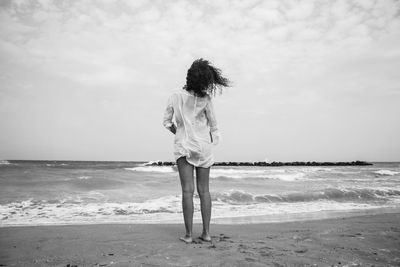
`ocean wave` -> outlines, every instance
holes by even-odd
[[[335,170],[333,168],[325,167],[313,166],[305,167],[301,167],[299,168],[295,166],[293,167],[293,166],[291,167],[296,168],[300,171],[308,173],[323,172],[330,172]]]
[[[4,160],[0,160],[0,165],[12,165],[12,163],[8,162],[10,161]]]
[[[287,172],[282,169],[268,169],[264,170],[258,169],[254,170],[250,169],[211,169],[210,174],[210,178],[228,178],[237,179],[252,178],[275,179],[286,181],[292,181],[299,180],[305,177],[305,174],[301,172]]]
[[[285,181],[293,181],[300,180],[306,176],[304,173],[287,173],[289,174],[284,174],[268,175],[267,178],[273,179],[277,179]]]
[[[147,172],[164,173],[171,173],[175,172],[174,168],[169,166],[139,166],[141,167],[123,168],[126,170],[140,172]]]
[[[48,167],[57,167],[70,166],[70,164],[64,163],[46,163],[45,165]]]
[[[305,177],[305,173],[297,171],[292,171],[288,172],[283,169],[261,169],[239,168],[231,168],[227,169],[218,167],[216,168],[211,168],[210,173],[210,178],[235,179],[255,178],[272,179],[276,179],[286,181],[292,181],[299,180]],[[177,172],[177,166],[153,166],[150,164],[154,162],[149,162],[140,166],[128,168],[124,168],[125,170],[138,172],[159,173],[172,173]]]
[[[90,179],[93,177],[89,176],[79,176],[78,179],[81,180],[85,180]]]
[[[244,178],[249,176],[253,177],[257,177],[261,176],[265,174],[265,170],[261,170],[241,169],[222,169],[212,168],[210,171],[210,177],[213,178],[221,177],[238,178]]]
[[[27,199],[27,200],[0,205],[0,225],[5,224],[17,224],[25,221],[28,223],[33,221],[44,222],[42,221],[51,222],[57,221],[67,222],[76,220],[80,221],[84,221],[90,218],[97,218],[101,220],[103,218],[114,218],[119,215],[124,216],[155,214],[170,214],[181,213],[181,196],[167,196],[150,200],[140,203],[125,202],[121,203],[103,202],[86,203],[81,201],[71,202],[73,201],[53,200],[55,201]]]
[[[0,205],[0,227],[15,225],[39,225],[72,224],[121,223],[156,223],[161,222],[182,223],[181,195],[171,195],[139,203],[125,202],[100,202],[92,203],[64,201],[41,201],[32,199]],[[238,191],[232,191],[225,194],[212,194],[214,199],[213,210],[213,219],[233,217],[270,215],[283,215],[287,216],[291,214],[303,214],[319,212],[347,211],[364,209],[389,208],[399,208],[399,203],[383,202],[358,202],[354,201],[340,202],[329,199],[321,199],[317,201],[304,201],[303,197],[286,196],[286,203],[285,196],[275,196],[274,202],[269,202],[271,196],[260,196]],[[194,222],[201,222],[201,216],[199,199],[197,196],[194,200]]]
[[[125,186],[126,182],[114,177],[104,177],[93,175],[95,176],[87,175],[72,175],[63,179],[51,181],[52,186],[64,185],[75,190],[79,190],[79,194],[84,194],[81,192],[96,192],[96,190],[107,190],[118,189]],[[70,192],[70,189],[67,189],[66,192]],[[44,182],[48,184],[50,182],[46,181]]]
[[[389,197],[396,197],[400,196],[400,190],[386,189],[369,189],[365,188],[361,189],[353,188],[344,189],[332,188],[328,188],[321,191],[295,192],[294,193],[267,195],[256,195],[240,190],[233,190],[222,193],[216,193],[212,195],[214,200],[231,204],[250,204],[268,202],[270,203],[283,202],[291,203],[296,202],[307,202],[323,200],[346,201],[362,201],[381,200],[385,200]]]
[[[154,161],[149,161],[145,163],[144,163],[140,166],[150,166],[157,163],[162,162],[158,160]]]
[[[391,176],[395,175],[400,174],[400,172],[389,170],[378,170],[373,173],[385,176]]]
[[[331,168],[319,167],[295,168],[259,168],[255,169],[254,167],[222,168],[217,166],[210,169],[210,178],[223,180],[232,179],[245,179],[250,178],[273,179],[290,182],[296,181],[320,179],[320,173],[331,173],[329,172],[341,173]],[[150,165],[155,162],[148,162],[136,167],[123,168],[126,170],[138,172],[157,173],[172,173],[177,172],[177,166],[156,166]],[[350,174],[347,172],[343,172],[343,174]]]

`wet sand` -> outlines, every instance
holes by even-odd
[[[168,225],[160,224],[137,225],[133,224],[44,226],[16,227],[0,227],[0,266],[170,266],[400,266],[400,213],[388,213],[384,214],[310,221],[237,225],[212,225],[213,243],[203,242],[196,238],[193,244],[186,244],[178,240],[184,229],[183,225],[175,224]],[[195,238],[201,233],[201,225],[196,224],[194,228]]]

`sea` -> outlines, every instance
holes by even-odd
[[[181,191],[178,173],[175,166],[151,166],[149,162],[53,161],[33,161],[4,160],[0,162],[0,227],[17,226],[79,224],[97,224],[120,223],[126,224],[169,223],[184,223],[181,207]],[[400,162],[375,162],[370,166],[331,166],[327,167],[297,166],[272,167],[240,166],[213,166],[210,173],[210,189],[212,200],[212,224],[246,224],[272,222],[297,221],[396,212],[400,212]],[[199,197],[196,192],[194,198],[195,208],[194,221],[200,224],[201,220]]]

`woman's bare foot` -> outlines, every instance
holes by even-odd
[[[210,235],[208,234],[203,233],[199,238],[200,239],[203,241],[207,242],[211,242],[212,240]]]
[[[186,235],[184,236],[179,238],[180,240],[186,243],[192,243],[192,241],[193,241],[191,236]]]

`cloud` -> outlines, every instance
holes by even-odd
[[[301,20],[303,20],[309,17],[312,13],[314,9],[314,2],[312,1],[304,1],[302,2],[294,2],[290,3],[292,4],[290,8],[285,12],[286,16],[290,19]]]
[[[390,0],[380,1],[277,1],[245,1],[233,0],[211,1],[95,1],[44,1],[28,0],[2,2],[0,9],[0,81],[0,92],[3,100],[0,114],[7,112],[15,117],[23,117],[17,107],[30,106],[40,116],[39,106],[49,106],[49,91],[58,89],[58,94],[52,96],[59,107],[63,105],[58,95],[66,96],[71,92],[89,104],[80,106],[71,116],[89,116],[87,120],[93,119],[93,114],[86,115],[88,107],[98,108],[103,113],[102,104],[109,110],[116,106],[125,113],[139,110],[157,120],[170,89],[183,86],[187,68],[195,58],[203,57],[209,59],[232,79],[235,87],[228,90],[225,99],[216,100],[223,102],[221,114],[227,114],[238,106],[243,113],[262,121],[267,118],[279,125],[278,120],[267,116],[274,113],[278,119],[282,116],[309,116],[314,109],[341,106],[349,112],[355,104],[371,107],[378,96],[388,103],[398,98],[400,79],[396,72],[399,67],[400,48],[400,35],[399,2]],[[156,122],[148,124],[135,113],[133,124],[142,123],[150,131],[156,131]],[[122,131],[133,132],[133,126],[121,122]],[[221,116],[228,121],[226,128],[233,129],[236,124],[228,117]],[[107,92],[116,96],[109,104],[104,98],[111,97]],[[32,91],[44,99],[36,98],[32,101]],[[89,127],[86,132],[93,133],[98,129]],[[325,116],[334,116],[332,111],[326,111]],[[94,97],[97,92],[104,99]],[[153,99],[146,105],[144,99]],[[390,110],[382,109],[381,115]],[[74,103],[75,98],[66,98]],[[105,112],[98,116],[108,116]]]

